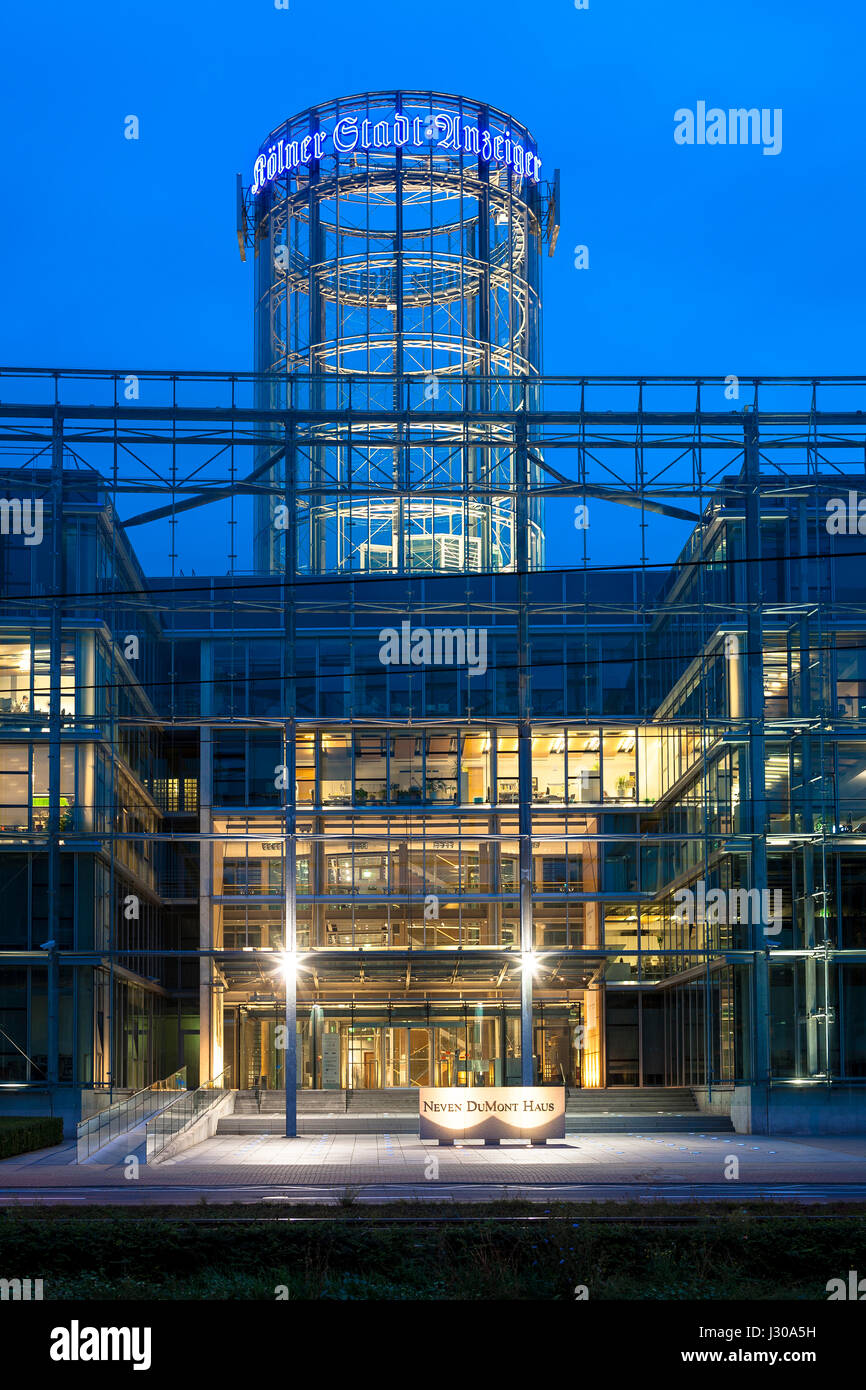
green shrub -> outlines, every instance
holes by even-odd
[[[63,1137],[63,1121],[57,1118],[28,1116],[0,1118],[0,1159],[35,1150],[60,1144]]]
[[[38,1269],[50,1299],[273,1299],[276,1286],[287,1286],[290,1300],[549,1300],[574,1302],[576,1285],[587,1285],[592,1300],[826,1300],[827,1275],[863,1268],[866,1257],[866,1217],[860,1214],[829,1221],[823,1215],[780,1217],[764,1208],[756,1219],[746,1214],[684,1216],[682,1209],[657,1224],[645,1208],[640,1222],[595,1222],[584,1208],[571,1219],[538,1220],[556,1214],[540,1209],[531,1222],[467,1214],[453,1221],[402,1220],[389,1212],[384,1223],[367,1219],[363,1205],[333,1205],[325,1219],[306,1216],[297,1224],[259,1217],[202,1217],[180,1212],[158,1217],[146,1209],[90,1215],[76,1207],[61,1215],[56,1207],[0,1209],[0,1268]]]

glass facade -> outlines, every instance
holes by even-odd
[[[139,1087],[186,1064],[192,1083],[230,1068],[236,1086],[285,1086],[286,961],[296,960],[296,1085],[317,1090],[520,1083],[608,1086],[856,1085],[866,1079],[866,618],[859,535],[830,528],[827,513],[854,489],[864,441],[857,413],[799,395],[779,436],[781,385],[765,410],[721,416],[702,405],[701,383],[616,383],[539,377],[541,253],[557,217],[556,191],[445,137],[452,121],[534,149],[530,133],[501,112],[434,93],[379,93],[303,113],[269,138],[291,144],[341,121],[406,122],[442,137],[342,153],[270,180],[245,202],[256,263],[256,374],[154,380],[132,413],[117,378],[31,382],[20,416],[35,444],[18,489],[45,510],[41,545],[5,527],[0,574],[0,1087]],[[622,545],[609,565],[590,565],[583,538],[564,570],[544,558],[563,495],[611,519]],[[146,576],[129,536],[167,536],[169,574]],[[103,450],[142,452],[152,482],[113,466]],[[179,557],[204,543],[210,573],[183,572]],[[841,471],[818,470],[816,436]]]
[[[273,525],[280,501],[260,491],[255,504],[256,555],[260,569],[281,572],[287,563],[300,574],[486,572],[516,568],[515,459],[494,415],[515,405],[515,387],[533,399],[540,366],[542,201],[532,162],[537,156],[532,134],[511,117],[483,103],[434,92],[391,91],[343,99],[300,113],[272,131],[260,150],[275,172],[249,201],[256,251],[255,334],[259,406],[331,412],[330,428],[306,428],[290,471],[279,432],[259,453],[259,477],[292,498],[282,525]],[[486,446],[459,447],[447,414],[466,405],[477,412],[475,430]],[[281,169],[283,150],[300,150],[311,131],[322,133],[321,154],[310,162]],[[421,411],[425,419],[424,443],[408,444],[400,419],[403,410]],[[532,502],[530,524],[533,559],[540,563],[542,543],[540,508]],[[354,415],[350,431],[339,417],[345,409]]]
[[[262,594],[257,579],[235,581],[234,602],[256,596],[249,630],[212,589],[146,607],[155,652],[142,679],[122,653],[126,622],[65,624],[54,676],[43,625],[26,633],[19,618],[0,644],[6,693],[0,744],[2,929],[2,1082],[38,1086],[49,1073],[49,969],[42,943],[58,941],[56,1084],[138,1086],[179,1064],[232,1067],[239,1084],[282,1085],[283,984],[279,966],[292,901],[299,959],[297,1084],[312,1089],[505,1084],[520,1080],[520,977],[531,955],[533,1073],[538,1081],[592,1087],[862,1080],[866,1075],[866,917],[863,910],[866,750],[857,677],[861,627],[840,603],[835,548],[820,528],[820,501],[831,484],[818,479],[812,499],[788,507],[787,538],[806,529],[809,564],[778,560],[778,500],[767,482],[774,602],[755,635],[743,619],[752,573],[766,575],[765,560],[733,564],[744,535],[739,485],[717,494],[702,548],[714,563],[698,572],[725,603],[702,615],[692,591],[696,552],[692,542],[651,599],[610,622],[604,576],[582,575],[578,603],[572,574],[545,574],[545,589],[516,596],[509,577],[374,577]],[[477,687],[465,669],[380,663],[381,627],[429,625],[444,614],[450,626],[484,625],[516,659],[490,665]],[[180,716],[171,717],[172,672],[195,673]],[[609,639],[630,670],[611,683],[604,656]],[[60,740],[52,739],[51,681],[60,710]],[[50,885],[52,809],[59,877]],[[299,637],[285,640],[287,608]],[[521,683],[520,647],[532,654]]]

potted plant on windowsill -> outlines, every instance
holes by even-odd
[[[406,787],[400,784],[391,783],[392,801],[401,804],[408,802],[415,802],[419,803],[422,801],[420,787],[416,786]]]

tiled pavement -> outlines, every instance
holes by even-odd
[[[696,1132],[684,1134],[574,1135],[532,1150],[517,1142],[495,1147],[467,1144],[444,1149],[409,1134],[304,1135],[294,1139],[271,1135],[218,1135],[159,1165],[140,1168],[140,1183],[162,1187],[415,1185],[436,1179],[451,1184],[687,1184],[736,1184],[727,1177],[730,1155],[738,1159],[740,1184],[866,1183],[866,1137],[782,1138]],[[4,1189],[127,1186],[122,1155],[112,1152],[113,1163],[99,1162],[98,1157],[81,1166],[74,1164],[74,1146],[68,1145],[0,1162],[0,1201]]]

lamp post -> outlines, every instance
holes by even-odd
[[[286,991],[285,1016],[286,1039],[284,1053],[284,1077],[286,1110],[285,1137],[297,1137],[297,1109],[296,1086],[297,1058],[296,1004],[297,998],[297,962],[296,953],[292,950],[285,953],[283,964]]]
[[[285,877],[284,891],[285,911],[284,935],[285,1023],[286,1032],[284,1062],[285,1107],[286,1116],[285,1129],[286,1138],[297,1136],[297,926],[296,901],[295,776],[295,720],[291,717],[287,722],[285,754],[286,781],[285,830],[285,851],[284,855]]]
[[[57,942],[52,939],[40,944],[40,949],[46,951],[48,958],[47,987],[47,1058],[46,1075],[51,1094],[53,1114],[53,1092],[59,1081],[59,976]]]

